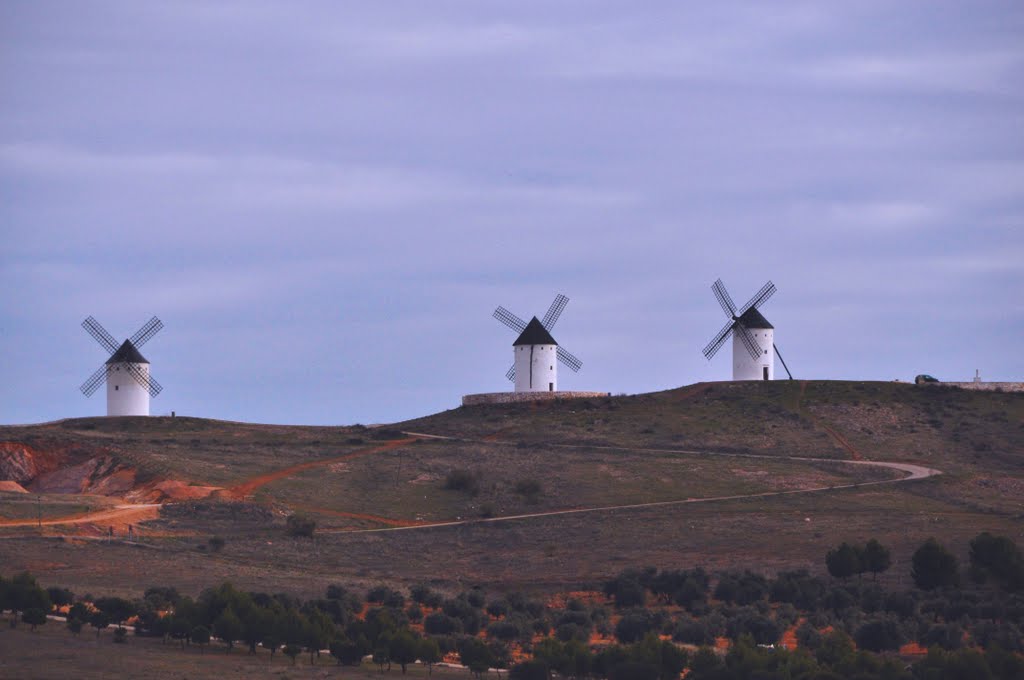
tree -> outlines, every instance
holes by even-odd
[[[231,608],[226,608],[216,620],[213,625],[213,633],[226,644],[228,654],[233,649],[234,641],[238,639],[242,636],[243,627],[241,621]]]
[[[280,639],[272,633],[267,633],[262,639],[260,643],[262,647],[269,650],[271,655],[271,659],[273,659],[274,655],[281,645]]]
[[[74,635],[79,635],[82,629],[83,625],[82,620],[75,618],[67,618],[67,627]]]
[[[1024,557],[1019,549],[1011,539],[984,532],[970,542],[970,571],[972,579],[980,584],[991,581],[1000,587],[1012,591],[1024,589]]]
[[[127,638],[127,629],[120,625],[115,628],[113,637],[113,641],[116,643],[122,644],[126,642]]]
[[[886,571],[891,565],[891,556],[890,551],[879,543],[876,539],[872,538],[866,544],[862,552],[863,564],[864,570],[871,573],[876,580],[877,575]]]
[[[823,637],[820,645],[815,653],[817,660],[824,665],[833,668],[846,664],[851,663],[855,656],[855,652],[852,640],[848,635],[840,630],[834,630]]]
[[[391,638],[389,648],[390,658],[400,665],[403,675],[406,673],[407,665],[414,662],[417,658],[418,646],[417,641],[409,630],[403,629]]]
[[[612,668],[608,676],[609,680],[659,680],[660,674],[658,667],[649,662],[643,661],[633,661],[631,660],[617,665]]]
[[[826,556],[826,565],[830,574],[836,578],[844,579],[861,572],[861,552],[859,548],[844,542],[837,548],[829,551]]]
[[[57,587],[51,587],[46,590],[53,606],[58,607],[72,604],[74,597],[73,593],[69,589]]]
[[[338,660],[339,665],[359,665],[362,661],[364,655],[363,651],[357,643],[343,638],[339,638],[331,642],[329,646],[330,654]]]
[[[22,572],[14,576],[6,585],[4,598],[6,602],[6,608],[10,608],[15,615],[30,609],[40,609],[47,613],[53,608],[48,593],[38,585],[35,578],[29,572]],[[12,626],[17,620],[17,615],[12,620]]]
[[[123,625],[124,621],[133,616],[137,613],[137,607],[132,601],[117,597],[102,597],[95,600],[94,604],[97,609],[105,613],[109,616],[111,622]]]
[[[421,662],[428,667],[428,675],[432,675],[432,669],[433,665],[441,661],[443,657],[437,640],[430,638],[423,638],[418,641],[417,650],[417,655]]]
[[[957,586],[959,582],[958,562],[955,556],[949,552],[933,538],[929,538],[912,556],[912,576],[917,587],[923,590],[931,590],[941,587]]]
[[[190,633],[190,641],[195,644],[200,645],[202,653],[205,653],[205,646],[210,643],[211,633],[207,627],[203,626],[196,626]]]
[[[653,628],[653,623],[650,611],[641,609],[631,611],[624,614],[615,627],[615,635],[621,642],[630,643],[641,640]]]
[[[90,615],[89,620],[90,625],[96,629],[96,635],[98,639],[101,630],[104,629],[110,625],[110,617],[105,612],[97,610]]]
[[[652,665],[657,669],[660,680],[676,680],[686,666],[687,658],[687,653],[671,642],[660,640],[656,634],[652,633],[646,636],[643,641],[636,646],[633,652],[635,658],[639,661]]]
[[[898,650],[905,640],[904,636],[899,626],[893,621],[889,619],[881,619],[867,622],[858,629],[855,636],[857,647],[873,652],[892,651]]]
[[[292,659],[293,666],[295,665],[297,656],[302,652],[302,646],[297,644],[286,644],[282,650],[285,655]]]
[[[21,618],[22,622],[30,625],[32,632],[36,630],[37,626],[45,624],[47,620],[47,616],[44,610],[37,608],[32,608],[24,611]]]
[[[373,663],[377,664],[380,670],[382,674],[386,665],[390,671],[391,656],[390,658],[390,651],[387,645],[378,645],[373,652],[372,659]]]
[[[256,646],[272,632],[274,621],[273,613],[265,608],[252,605],[244,609],[239,616],[242,623],[242,633],[240,637],[248,646],[251,654],[256,654]]]
[[[462,631],[462,625],[459,620],[440,612],[434,612],[424,618],[424,630],[427,634],[434,635],[448,635]]]
[[[89,614],[89,609],[82,602],[77,602],[72,604],[67,615],[69,619],[73,618],[84,622],[88,620]]]
[[[308,613],[304,637],[304,643],[310,654],[310,664],[314,664],[314,655],[319,658],[320,650],[327,646],[337,633],[335,626],[329,617],[322,610],[314,609]]]
[[[167,628],[171,638],[180,642],[182,650],[185,646],[188,640],[193,627],[187,617],[177,613],[172,616]]]
[[[508,677],[509,680],[549,680],[550,674],[548,665],[544,661],[537,659],[532,659],[517,664],[511,668]]]
[[[474,676],[479,679],[485,673],[494,665],[494,660],[490,648],[482,640],[475,638],[468,638],[463,640],[459,644],[458,651],[461,662],[465,665]]]

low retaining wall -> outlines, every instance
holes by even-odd
[[[989,391],[1012,392],[1024,392],[1024,382],[940,382],[936,383],[925,383],[926,385],[935,386],[952,386],[968,390]]]
[[[462,399],[462,406],[485,404],[498,404],[569,399],[592,398],[602,398],[611,396],[610,392],[570,391],[557,391],[555,392],[509,392],[487,393],[464,395]]]

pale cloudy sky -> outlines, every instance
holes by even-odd
[[[77,388],[107,357],[78,325],[90,313],[121,339],[155,314],[167,325],[143,350],[164,389],[152,411],[252,421],[330,424],[391,421],[454,407],[463,393],[506,390],[513,334],[489,316],[498,303],[525,317],[542,314],[558,291],[572,298],[553,335],[585,363],[580,374],[560,370],[561,388],[635,393],[730,377],[729,349],[707,363],[699,351],[725,321],[708,287],[721,276],[739,303],[770,278],[780,290],[762,310],[776,328],[776,342],[797,377],[884,380],[931,373],[942,379],[1024,379],[1024,9],[1020,2],[478,2],[143,2],[5,1],[0,12],[0,422],[27,422],[106,413],[103,390],[86,400]]]

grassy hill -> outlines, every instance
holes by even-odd
[[[10,570],[24,568],[74,589],[136,592],[158,582],[188,591],[226,577],[252,589],[318,594],[327,582],[396,582],[554,588],[600,579],[631,565],[757,569],[761,571],[800,567],[822,572],[824,551],[841,541],[876,537],[894,548],[893,579],[906,571],[899,566],[923,539],[933,534],[962,552],[968,539],[984,529],[1021,539],[1024,513],[1024,396],[889,383],[781,382],[768,383],[712,383],[651,394],[559,402],[465,407],[382,428],[249,425],[191,418],[94,418],[27,427],[1,427],[0,440],[80,460],[103,453],[133,472],[137,487],[167,482],[218,488],[211,497],[165,505],[158,519],[141,525],[145,548],[87,540],[42,538],[26,527],[0,527],[0,560]],[[566,510],[806,489],[825,488],[820,492],[483,522],[476,520]],[[841,464],[839,460],[910,462],[939,469],[945,474],[912,483],[829,489],[902,476],[891,470]],[[283,535],[284,517],[296,511],[312,515],[319,524],[316,543]],[[24,516],[25,494],[0,494],[0,517]],[[407,530],[410,524],[466,520],[474,523]],[[205,543],[214,534],[227,540],[224,550],[212,553]],[[81,534],[81,527],[54,527],[47,534]],[[447,437],[410,439],[408,432]]]

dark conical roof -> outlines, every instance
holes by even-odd
[[[130,340],[125,340],[115,353],[105,362],[108,365],[120,363],[124,363],[149,364],[148,360],[142,355]]]
[[[540,321],[534,316],[513,344],[514,346],[527,345],[557,345],[557,343]]]
[[[772,329],[774,328],[757,309],[752,307],[742,314],[738,319],[739,323],[748,328],[765,329]]]

